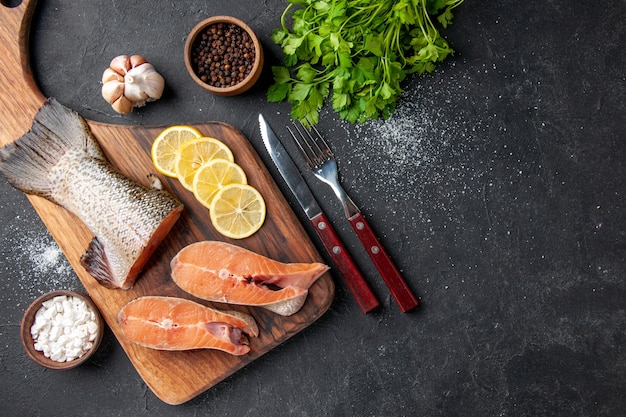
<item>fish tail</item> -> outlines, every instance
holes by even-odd
[[[61,104],[53,98],[49,98],[42,106],[35,117],[30,130],[17,140],[0,148],[0,170],[12,186],[28,194],[38,195],[54,201],[54,192],[53,169],[64,155],[73,150],[81,150],[88,155],[97,159],[107,160],[103,152],[92,135],[86,122],[81,116]]]

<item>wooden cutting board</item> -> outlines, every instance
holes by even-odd
[[[140,375],[155,394],[167,404],[180,404],[193,398],[310,325],[328,309],[334,295],[334,284],[328,272],[313,285],[303,309],[291,317],[282,317],[262,309],[203,303],[218,308],[230,308],[247,312],[254,316],[260,328],[260,337],[251,339],[251,352],[243,357],[236,357],[219,351],[201,350],[178,352],[157,351],[136,345],[124,338],[116,322],[116,316],[121,307],[134,298],[145,295],[163,295],[194,299],[178,288],[171,280],[169,262],[178,251],[188,244],[203,240],[221,240],[230,242],[283,262],[310,262],[322,259],[252,146],[236,128],[218,121],[195,125],[203,134],[221,139],[232,149],[237,163],[243,167],[251,184],[261,192],[267,204],[267,217],[262,229],[250,238],[237,241],[230,240],[218,234],[211,225],[207,210],[175,180],[160,176],[166,187],[185,204],[185,211],[176,225],[154,254],[134,287],[129,291],[107,289],[99,285],[81,266],[79,260],[93,236],[89,230],[72,214],[41,198],[29,196],[30,201],[74,268],[79,278]],[[45,100],[34,81],[29,67],[28,34],[35,4],[34,0],[26,0],[16,8],[0,7],[0,83],[0,143],[5,144],[17,139],[30,128],[34,116]],[[113,165],[127,176],[147,185],[147,174],[156,173],[150,159],[150,144],[163,127],[133,127],[87,122]]]

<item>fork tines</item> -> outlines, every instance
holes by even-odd
[[[308,166],[312,168],[317,168],[334,156],[333,155],[331,149],[318,130],[312,124],[310,130],[305,127],[300,121],[298,124],[292,123],[298,134],[297,136],[288,126],[287,128],[304,157]]]

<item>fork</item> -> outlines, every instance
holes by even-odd
[[[407,312],[418,306],[419,302],[384,248],[380,243],[374,232],[357,206],[351,199],[340,184],[337,165],[333,153],[321,134],[313,125],[308,130],[301,123],[300,126],[293,124],[296,134],[289,127],[287,128],[304,158],[307,165],[318,179],[329,185],[341,202],[347,218],[359,239],[400,308],[402,312]]]

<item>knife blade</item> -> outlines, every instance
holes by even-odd
[[[262,114],[259,114],[259,122],[262,139],[267,150],[282,177],[304,211],[331,258],[339,270],[351,293],[364,313],[368,313],[379,307],[380,303],[339,238],[309,188],[297,167],[273,130]]]

